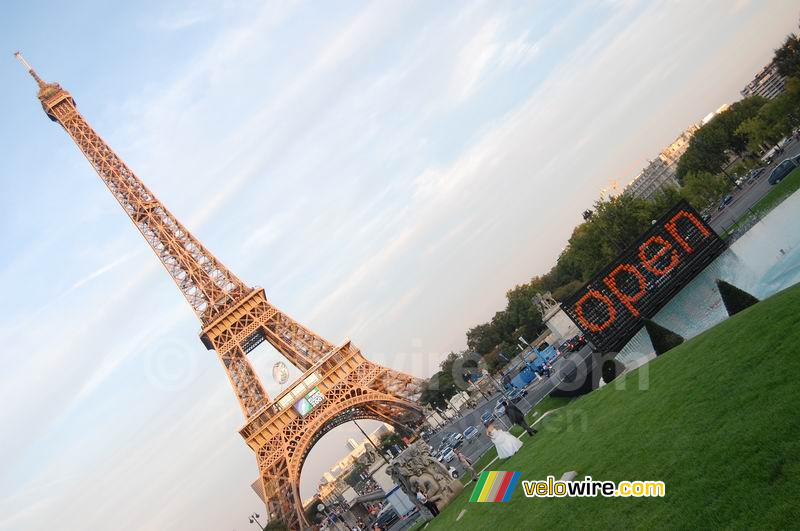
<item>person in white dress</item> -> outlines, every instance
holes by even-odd
[[[487,434],[494,444],[499,458],[504,459],[508,458],[516,453],[523,445],[521,441],[506,431],[496,428],[492,422],[487,425]]]

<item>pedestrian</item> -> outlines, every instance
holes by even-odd
[[[429,500],[423,491],[421,486],[418,486],[416,496],[419,502],[423,504],[431,513],[435,518],[439,513],[438,507],[435,502]]]
[[[504,405],[506,414],[511,422],[520,426],[527,432],[530,437],[538,433],[537,430],[529,426],[525,418],[524,414],[515,404],[510,401],[503,401],[502,404]]]
[[[487,434],[494,444],[499,458],[505,459],[515,454],[523,445],[523,443],[506,431],[495,428],[493,422],[490,422],[487,426]]]
[[[459,450],[457,448],[454,452],[459,461],[464,467],[468,471],[470,472],[473,483],[477,481],[477,476],[476,472],[468,458]]]

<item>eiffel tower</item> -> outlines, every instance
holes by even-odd
[[[39,100],[48,117],[62,126],[84,155],[155,253],[201,322],[200,339],[207,349],[215,351],[229,380],[245,418],[240,434],[255,453],[270,520],[280,520],[290,529],[303,529],[309,526],[299,493],[299,479],[303,464],[311,448],[328,431],[351,420],[375,419],[407,431],[409,424],[419,422],[423,410],[416,401],[421,389],[421,380],[370,362],[350,341],[338,346],[315,333],[277,308],[267,300],[264,290],[247,286],[202,245],[167,209],[95,131],[78,111],[73,97],[57,83],[45,83],[17,51],[16,56],[37,83]],[[271,400],[246,356],[265,340],[303,373],[298,380]]]

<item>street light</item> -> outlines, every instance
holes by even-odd
[[[266,530],[266,527],[261,525],[261,524],[258,519],[260,516],[259,514],[254,512],[254,513],[250,515],[249,520],[250,524],[256,523],[261,530],[264,531]]]

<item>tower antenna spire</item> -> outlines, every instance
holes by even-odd
[[[31,75],[40,87],[44,87],[45,83],[38,75],[31,65],[28,63],[19,51],[15,51],[14,55],[26,69],[30,75]]]

